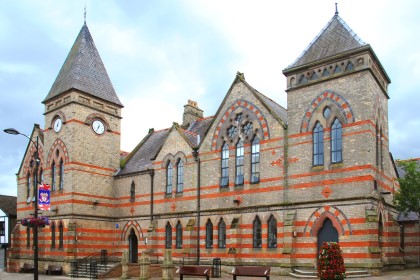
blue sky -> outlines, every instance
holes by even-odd
[[[162,0],[148,1],[108,0],[74,1],[32,0],[2,0],[0,4],[0,129],[12,127],[30,135],[34,122],[44,127],[44,108],[41,102],[46,96],[83,24],[85,4],[87,11],[87,23],[118,96],[125,106],[122,113],[122,150],[131,151],[147,132],[149,128],[162,129],[182,120],[183,105],[190,99],[196,101],[207,117],[214,114],[238,71],[244,72],[247,81],[256,89],[286,107],[286,84],[282,70],[294,61],[333,16],[335,9],[334,0],[269,1],[221,1],[194,0],[176,1]],[[418,33],[420,26],[420,2],[413,0],[392,1],[388,0],[348,0],[338,2],[339,14],[360,38],[371,45],[392,80],[389,90],[390,149],[395,159],[420,158],[420,119],[417,113],[420,107],[420,37]],[[28,140],[0,132],[0,194],[16,195],[16,175]]]

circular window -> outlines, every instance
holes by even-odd
[[[243,128],[243,132],[246,134],[249,134],[252,130],[253,127],[251,122],[249,122],[245,124]]]
[[[231,126],[229,127],[227,133],[228,131],[228,135],[231,139],[232,138],[236,135],[237,131],[237,127],[235,126]]]
[[[239,123],[241,122],[243,118],[243,114],[241,113],[240,113],[236,115],[235,121]]]

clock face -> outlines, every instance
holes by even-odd
[[[55,132],[59,132],[61,130],[62,124],[62,120],[59,118],[57,118],[54,122],[54,123],[53,127]]]
[[[93,120],[92,126],[92,130],[93,128],[94,132],[100,135],[104,133],[105,129],[105,127],[103,123],[99,120],[95,120],[94,122]]]

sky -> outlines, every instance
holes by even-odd
[[[256,0],[156,0],[152,1],[104,0],[31,0],[0,0],[0,130],[11,127],[29,135],[35,123],[44,127],[44,107],[41,102],[47,95],[83,24],[85,6],[87,24],[118,96],[123,104],[121,149],[130,152],[152,127],[156,130],[169,127],[175,122],[182,123],[183,106],[189,99],[197,101],[205,116],[214,115],[235,77],[237,71],[243,72],[248,83],[281,105],[287,107],[285,78],[281,71],[296,59],[334,15],[336,1],[340,16],[363,41],[371,45],[392,81],[389,87],[389,127],[390,149],[395,159],[420,158],[420,119],[417,113],[420,107],[420,32],[420,1],[412,0],[302,0],[298,1]],[[9,135],[0,131],[0,195],[16,195],[16,174],[28,143],[26,137]]]

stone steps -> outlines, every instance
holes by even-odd
[[[289,273],[289,275],[295,278],[304,279],[318,279],[317,275],[317,271],[313,270],[303,270],[295,268],[293,268],[293,271]],[[346,278],[360,278],[369,277],[372,275],[366,270],[348,270],[350,271],[346,271]]]

